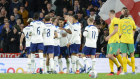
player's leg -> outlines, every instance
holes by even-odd
[[[65,50],[65,48],[64,47],[60,47],[60,53],[58,61],[60,70],[59,74],[63,74],[64,73],[63,70],[63,64],[62,59],[64,54],[63,54]]]
[[[123,68],[122,56],[120,54],[120,47],[117,51],[116,57]]]
[[[67,71],[67,73],[70,73],[70,70],[69,72],[71,61],[71,57],[70,59],[71,55],[70,52],[69,47],[66,47],[65,53],[66,55],[65,59],[66,58]]]
[[[85,70],[84,65],[82,62],[81,60],[80,62],[79,53],[80,46],[81,45],[77,44],[75,46],[75,52],[77,53],[76,64],[77,67],[75,68],[77,68],[76,73],[81,73],[79,71],[79,67],[81,67],[81,72],[82,74]]]
[[[42,69],[43,71],[43,59],[44,61],[43,53],[44,47],[43,43],[39,43],[38,45],[37,43],[37,48],[39,53],[40,65],[40,74],[44,73],[43,72]]]
[[[120,74],[123,75],[127,74],[127,53],[128,49],[127,46],[128,48],[127,44],[123,43],[121,43],[120,46],[121,46],[120,49],[123,56],[123,72]]]
[[[90,70],[95,71],[95,67],[96,59],[95,58],[96,48],[92,48],[92,51],[90,52],[92,63],[92,69]]]
[[[54,58],[53,60],[54,54],[54,46],[50,45],[51,46],[46,46],[48,47],[47,54],[49,54],[49,61],[51,72],[54,72]]]
[[[84,62],[86,65],[87,73],[89,73],[91,69],[91,68],[89,64],[88,59],[87,60],[86,55],[89,55],[89,52],[92,50],[88,47],[84,46],[84,47],[82,51],[83,55],[84,54],[83,58]]]
[[[36,73],[35,70],[35,53],[37,50],[37,44],[31,44],[31,71],[33,74]]]
[[[26,47],[27,55],[28,56],[27,63],[27,68],[26,72],[29,73],[31,73],[31,54],[30,50],[31,52],[30,47]]]
[[[128,44],[130,54],[131,58],[132,68],[132,74],[135,74],[135,63],[134,50],[134,44]]]
[[[54,70],[56,74],[57,72],[56,73],[56,68],[58,65],[58,57],[60,53],[60,47],[58,46],[54,46]]]
[[[47,57],[44,49],[43,54],[44,52],[43,57],[44,57],[43,60],[43,73],[47,73],[47,70],[46,65],[47,67],[46,63],[47,59],[46,61],[47,58],[45,57]],[[45,47],[44,48],[45,50]]]
[[[111,72],[108,74],[106,75],[114,75],[114,63],[110,58],[109,60],[109,64]]]
[[[108,48],[109,46],[108,51],[108,55],[109,59],[111,59],[116,65],[118,69],[117,75],[119,75],[121,72],[121,67],[118,62],[114,56],[115,53],[116,55],[118,48],[117,44],[118,45],[119,44],[113,43],[109,44],[108,43]],[[117,46],[117,50],[116,48]]]

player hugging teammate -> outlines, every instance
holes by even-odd
[[[86,39],[85,45],[82,51],[83,55],[81,59],[83,59],[84,63],[82,63],[79,57],[79,51],[81,43],[81,25],[78,21],[78,16],[76,15],[67,15],[66,14],[64,18],[60,17],[61,18],[52,17],[48,16],[50,15],[46,15],[44,19],[44,22],[40,21],[39,20],[39,16],[36,12],[34,15],[34,20],[33,22],[30,18],[29,22],[29,26],[25,27],[23,31],[23,33],[20,40],[20,49],[23,50],[23,44],[22,46],[23,39],[25,36],[26,44],[26,48],[28,57],[27,64],[27,68],[26,72],[29,73],[36,73],[35,70],[36,66],[35,61],[35,53],[39,53],[40,64],[40,68],[39,70],[40,74],[49,73],[59,73],[61,74],[65,73],[63,63],[64,63],[63,59],[66,59],[67,71],[66,73],[78,74],[86,71],[88,73],[94,71],[95,71],[95,65],[96,61],[95,56],[97,44],[98,34],[98,30],[94,24],[94,19],[92,18],[88,18],[87,21],[88,25],[85,29],[83,35]],[[109,16],[111,20],[111,23],[109,27],[109,36],[105,38],[108,43],[107,50],[109,61],[111,71],[112,72],[107,75],[114,75],[113,65],[115,63],[118,69],[117,74],[118,75],[121,73],[123,75],[127,74],[127,64],[132,67],[132,74],[135,74],[135,68],[134,47],[134,40],[133,35],[136,28],[135,24],[132,18],[128,17],[129,13],[129,12],[126,7],[122,9],[122,14],[121,19],[115,17],[115,11],[110,9]],[[86,57],[86,55],[91,55],[92,65],[90,68],[89,61]],[[131,57],[131,63],[128,59],[128,55],[132,56]],[[61,71],[57,72],[57,66],[59,66],[59,70]],[[70,71],[70,65],[72,65],[72,71]],[[80,72],[79,70],[79,65],[81,68]],[[120,54],[120,53],[122,53],[122,58]],[[116,59],[117,57],[118,61]],[[86,68],[85,66],[86,63]]]

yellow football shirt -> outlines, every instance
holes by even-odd
[[[128,17],[129,18],[124,18],[120,20],[120,29],[121,39],[120,37],[121,43],[134,44],[134,33],[133,32],[136,28],[136,26],[134,20],[132,18]]]
[[[111,23],[109,27],[109,34],[111,34],[114,30],[116,26],[119,26],[119,18],[114,17],[111,21]],[[120,42],[119,39],[119,32],[118,32],[112,36],[111,37],[108,42],[108,44],[113,43],[119,43]],[[118,27],[118,29],[119,29],[119,28]]]

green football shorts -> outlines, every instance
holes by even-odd
[[[116,55],[118,50],[120,47],[119,43],[111,43],[107,45],[107,53],[110,54],[115,54]]]
[[[132,53],[135,51],[134,46],[134,44],[132,44],[120,43],[120,49],[121,53],[127,53],[129,56],[131,52]]]

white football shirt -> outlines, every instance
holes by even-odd
[[[55,26],[50,23],[45,23],[45,25],[43,35],[44,41],[44,45],[54,45],[54,38],[55,34],[54,34],[56,30]]]
[[[98,35],[98,30],[94,25],[90,25],[86,27],[84,32],[83,34],[84,38],[85,36],[86,38],[85,46],[95,48],[97,47],[97,43]]]
[[[30,47],[31,41],[31,35],[33,30],[31,26],[26,26],[23,30],[23,32],[25,36],[26,43],[26,47]]]
[[[34,21],[29,24],[31,25],[33,29],[31,42],[34,43],[43,43],[43,32],[44,26],[45,26],[43,22],[39,21]]]
[[[81,24],[79,22],[72,24],[68,21],[68,23],[72,32],[71,38],[69,42],[72,44],[81,44]]]

